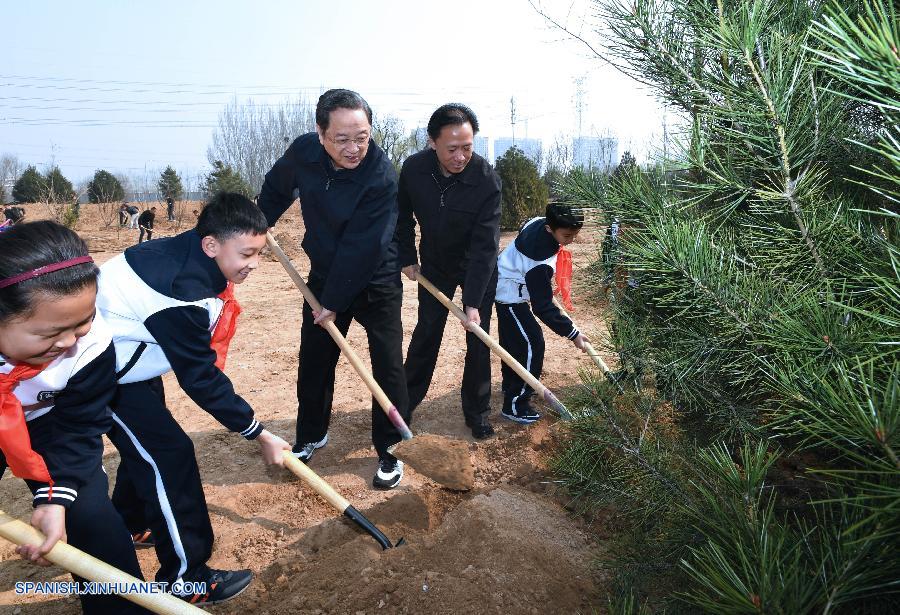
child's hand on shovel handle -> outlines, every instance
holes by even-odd
[[[41,566],[50,566],[51,562],[42,557],[52,549],[59,540],[66,541],[65,522],[66,507],[55,504],[43,504],[36,507],[31,518],[31,525],[43,533],[46,539],[40,546],[26,545],[21,545],[16,548],[16,552],[23,558]]]
[[[588,352],[588,347],[590,343],[589,339],[582,333],[578,333],[580,334],[573,340],[574,345],[583,352]]]
[[[256,439],[260,445],[264,461],[268,465],[284,466],[283,450],[291,450],[291,445],[281,438],[273,434],[267,430],[263,430]]]

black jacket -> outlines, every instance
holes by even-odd
[[[430,148],[413,155],[405,161],[400,175],[398,196],[399,206],[398,232],[401,268],[421,261],[424,275],[432,271],[463,286],[463,305],[474,307],[480,306],[494,271],[498,252],[501,193],[500,178],[485,159],[475,153],[462,172],[448,186],[440,187],[441,176],[436,152]],[[414,228],[418,220],[421,236],[418,258],[416,252]]]
[[[326,308],[339,313],[348,309],[356,296],[370,283],[400,285],[395,232],[397,219],[397,180],[394,168],[382,150],[371,140],[366,156],[356,169],[335,170],[316,133],[309,133],[297,138],[267,174],[259,197],[258,204],[272,227],[299,194],[305,230],[302,246],[311,261],[310,278],[324,279],[324,288],[318,301]]]
[[[154,229],[155,215],[151,210],[146,210],[141,213],[138,219],[138,224],[146,229]]]
[[[148,380],[172,370],[181,387],[195,403],[229,429],[253,440],[263,429],[250,405],[236,392],[230,379],[215,365],[216,353],[210,348],[211,334],[224,306],[217,295],[225,290],[227,282],[215,261],[202,251],[200,235],[193,229],[178,235],[134,246],[103,264],[100,271],[97,306],[112,330],[116,353],[116,377],[121,384]]]
[[[32,449],[42,456],[54,485],[51,493],[49,484],[31,480],[26,481],[33,492],[33,505],[52,503],[68,507],[76,500],[86,478],[101,467],[103,452],[102,435],[111,429],[113,421],[109,406],[115,392],[115,355],[110,331],[102,317],[97,315],[88,334],[78,339],[75,345],[49,363],[41,372],[32,378],[19,382],[13,391],[23,407]],[[8,374],[15,367],[0,355],[0,373]],[[6,466],[4,455],[0,451],[0,477]]]

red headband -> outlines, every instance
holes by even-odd
[[[93,259],[88,255],[86,255],[43,266],[5,279],[0,280],[0,289],[19,283],[23,281],[63,269],[86,263],[92,263]]]

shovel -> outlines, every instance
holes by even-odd
[[[144,582],[60,540],[44,557],[51,562],[74,574],[90,581],[101,583],[118,584],[122,587],[135,586]],[[168,593],[139,593],[135,591],[118,594],[123,598],[139,605],[155,613],[166,615],[202,615],[205,611]],[[0,536],[17,545],[41,545],[45,540],[44,535],[29,525],[12,517],[0,510]]]
[[[624,389],[619,381],[613,376],[611,371],[608,366],[597,351],[589,342],[585,342],[584,346],[586,352],[598,367],[604,376],[616,385],[620,393],[624,393]],[[561,304],[554,298],[553,301],[554,303],[563,315],[571,319],[571,317]]]
[[[462,490],[471,489],[474,483],[474,470],[466,443],[431,435],[425,438],[419,438],[420,442],[406,444],[413,438],[413,434],[398,411],[333,322],[327,322],[325,328],[364,382],[401,436],[404,441],[389,449],[390,453],[407,462],[422,474],[451,489]],[[267,244],[314,311],[320,311],[322,307],[271,233],[267,233]]]
[[[389,539],[373,524],[323,479],[306,465],[298,459],[289,451],[284,451],[283,457],[286,467],[309,486],[329,504],[355,523],[374,538],[384,550],[403,544],[405,539],[401,538],[393,546]]]
[[[478,325],[469,321],[464,312],[420,273],[416,273],[416,280],[460,320],[468,331],[476,335],[480,339],[530,386],[565,420],[572,420],[572,416],[556,396],[492,338]]]

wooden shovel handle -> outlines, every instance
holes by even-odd
[[[469,321],[464,312],[426,278],[418,272],[415,279],[455,316],[460,320],[468,331],[474,334],[486,344],[490,350],[499,356],[501,360],[512,369],[566,420],[571,420],[573,417],[553,393],[536,378],[496,341],[478,325]]]
[[[396,407],[389,399],[372,375],[333,322],[328,322],[325,328],[371,392],[391,422],[398,430],[404,440],[412,439],[412,433],[399,413]],[[267,233],[267,244],[314,311],[320,311],[322,306],[307,285],[271,233]]]
[[[74,574],[90,581],[127,585],[141,583],[138,579],[60,540],[44,557],[48,560]],[[166,615],[202,615],[204,611],[168,593],[127,593],[120,596],[155,613]],[[29,525],[12,517],[0,510],[0,536],[17,545],[41,545],[45,540],[44,535]]]
[[[320,496],[341,513],[355,523],[375,539],[383,549],[388,549],[394,546],[385,534],[379,529],[324,480],[289,451],[284,451],[283,455],[285,466],[314,490]],[[397,545],[401,544],[403,539],[401,538]]]
[[[323,479],[300,460],[296,458],[292,452],[287,450],[283,452],[283,456],[286,468],[312,488],[312,489],[338,511],[343,514],[350,505],[349,501],[342,496]]]
[[[585,351],[599,368],[604,375],[608,375],[611,371],[600,355],[592,345],[588,341],[585,344]],[[571,316],[559,302],[554,297],[553,302],[563,315],[572,320]]]

